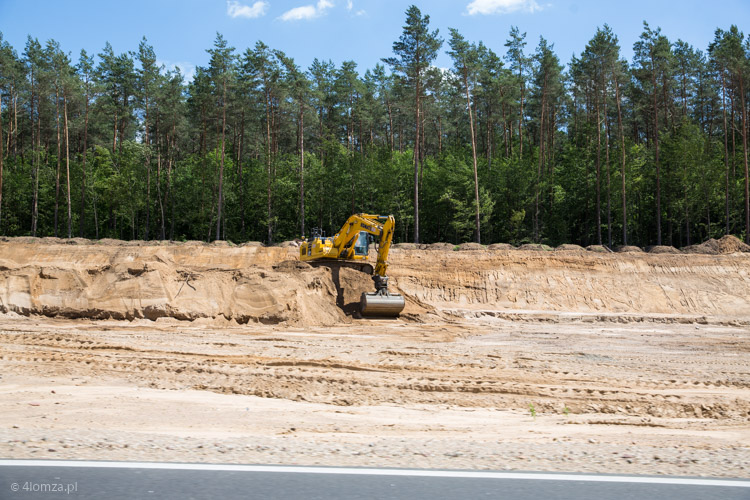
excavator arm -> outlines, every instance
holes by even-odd
[[[355,245],[358,241],[361,233],[365,232],[379,238],[377,262],[374,270],[375,275],[386,276],[388,264],[387,258],[392,241],[395,225],[395,218],[391,215],[385,216],[365,214],[354,214],[347,220],[340,231],[333,237],[332,248],[338,250],[338,258],[349,259],[353,258],[355,254]]]

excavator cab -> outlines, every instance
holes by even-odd
[[[366,231],[361,231],[358,236],[354,246],[354,251],[355,255],[367,257],[369,249],[369,235]]]

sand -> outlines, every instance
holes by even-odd
[[[407,307],[399,320],[356,319],[358,295],[372,287],[370,278],[352,269],[315,268],[296,261],[295,248],[190,244],[138,245],[11,239],[0,245],[0,457],[51,458],[511,469],[750,477],[750,254],[667,254],[521,250],[470,252],[394,249],[390,257],[392,286],[406,297]]]
[[[190,321],[200,318],[233,322],[314,326],[327,326],[350,322],[361,293],[374,290],[370,278],[351,269],[335,270],[324,267],[283,267],[298,258],[293,248],[247,246],[163,245],[124,246],[99,244],[77,245],[0,241],[0,311],[70,318],[110,319],[171,318]],[[392,249],[389,270],[393,291],[406,295],[405,317],[420,321],[424,315],[443,315],[442,310],[455,308],[499,310],[726,315],[750,315],[750,254],[738,253],[711,256],[705,255],[527,251],[493,252]]]

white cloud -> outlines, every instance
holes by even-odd
[[[316,16],[316,10],[314,6],[310,5],[310,6],[297,7],[290,10],[282,14],[280,17],[281,20],[286,21],[306,19],[310,19]]]
[[[496,14],[506,14],[520,11],[532,13],[543,9],[535,0],[474,0],[467,5],[467,11],[469,15],[474,15],[479,14],[483,15]]]
[[[279,18],[284,21],[307,20],[315,18],[323,15],[327,9],[333,7],[333,3],[328,0],[319,0],[316,5],[310,5],[293,8],[283,13]]]
[[[167,70],[171,70],[173,71],[178,68],[183,76],[186,83],[188,83],[192,81],[195,75],[196,69],[195,65],[189,62],[173,62],[166,60],[157,60],[157,65],[164,66]]]
[[[352,0],[347,0],[346,10],[351,14],[349,15],[356,16],[362,16],[366,15],[366,11],[364,9],[360,9],[356,11],[354,11],[354,5]]]
[[[263,16],[269,6],[268,2],[261,0],[256,1],[252,6],[244,5],[235,0],[227,0],[227,15],[233,18],[241,17],[248,18],[255,18]]]

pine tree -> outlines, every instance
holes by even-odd
[[[94,95],[94,84],[93,79],[94,63],[93,58],[89,56],[85,50],[81,50],[77,69],[79,80],[83,83],[85,104],[84,121],[82,165],[81,192],[79,222],[79,238],[84,236],[85,211],[86,189],[86,171],[88,148],[89,110],[91,100]]]
[[[304,117],[306,106],[310,96],[310,82],[306,76],[295,63],[293,59],[288,57],[282,51],[276,51],[276,56],[285,68],[287,84],[293,98],[296,102],[298,110],[298,148],[299,152],[300,206],[299,225],[300,223],[300,234],[303,238],[305,234],[305,198],[304,177],[305,173],[304,154]]]
[[[535,181],[534,234],[535,241],[541,242],[542,224],[540,220],[540,198],[545,172],[553,169],[548,167],[551,162],[553,150],[552,143],[556,129],[556,110],[560,104],[560,98],[563,93],[562,74],[562,68],[554,51],[554,45],[550,44],[541,36],[534,58],[535,62],[534,87],[539,119],[538,128],[538,138],[539,150],[537,170]]]
[[[406,20],[401,37],[393,45],[394,56],[382,60],[390,66],[393,71],[404,76],[409,83],[414,89],[415,136],[414,145],[414,242],[418,244],[420,240],[419,227],[419,181],[421,120],[420,116],[424,74],[436,56],[443,42],[439,35],[439,30],[429,31],[429,15],[422,16],[421,11],[413,5],[406,10]]]
[[[150,112],[152,108],[152,101],[157,90],[161,69],[156,64],[156,56],[153,47],[149,44],[144,36],[139,45],[137,57],[142,67],[137,71],[138,79],[138,99],[144,112],[143,143],[146,147],[145,161],[146,165],[146,217],[144,233],[144,239],[150,240],[151,205],[151,190],[152,150],[151,145]]]
[[[474,120],[472,112],[472,102],[470,88],[470,73],[472,82],[476,78],[475,74],[477,70],[478,56],[476,46],[468,43],[456,29],[450,28],[451,38],[449,44],[451,49],[449,53],[454,62],[454,70],[458,76],[462,79],[466,97],[467,108],[469,116],[470,132],[470,136],[472,151],[475,203],[475,242],[481,243],[479,186],[477,170],[477,162],[476,141],[474,125]]]
[[[215,239],[222,240],[222,213],[224,201],[223,183],[224,179],[225,150],[227,98],[227,91],[234,72],[234,47],[229,47],[223,36],[218,31],[213,48],[207,50],[211,57],[209,65],[209,72],[211,76],[217,101],[222,112],[221,141],[221,151],[219,175],[216,233]]]
[[[519,157],[523,157],[523,139],[524,109],[526,86],[527,75],[529,60],[524,54],[523,50],[526,44],[525,40],[526,33],[521,34],[517,26],[511,26],[510,37],[504,45],[509,48],[506,55],[506,59],[510,64],[510,68],[515,76],[517,85],[520,93],[520,97],[518,117]]]
[[[669,41],[661,33],[661,29],[652,30],[644,20],[644,30],[634,46],[635,58],[635,63],[637,70],[636,75],[645,91],[651,95],[652,109],[652,121],[651,140],[653,144],[656,179],[656,223],[657,245],[662,245],[662,190],[661,186],[662,182],[661,169],[659,158],[659,107],[658,103],[659,91],[663,90],[662,94],[666,94],[666,89],[664,85],[671,55],[671,47]],[[663,86],[659,88],[660,78]],[[663,108],[667,103],[663,102]]]

